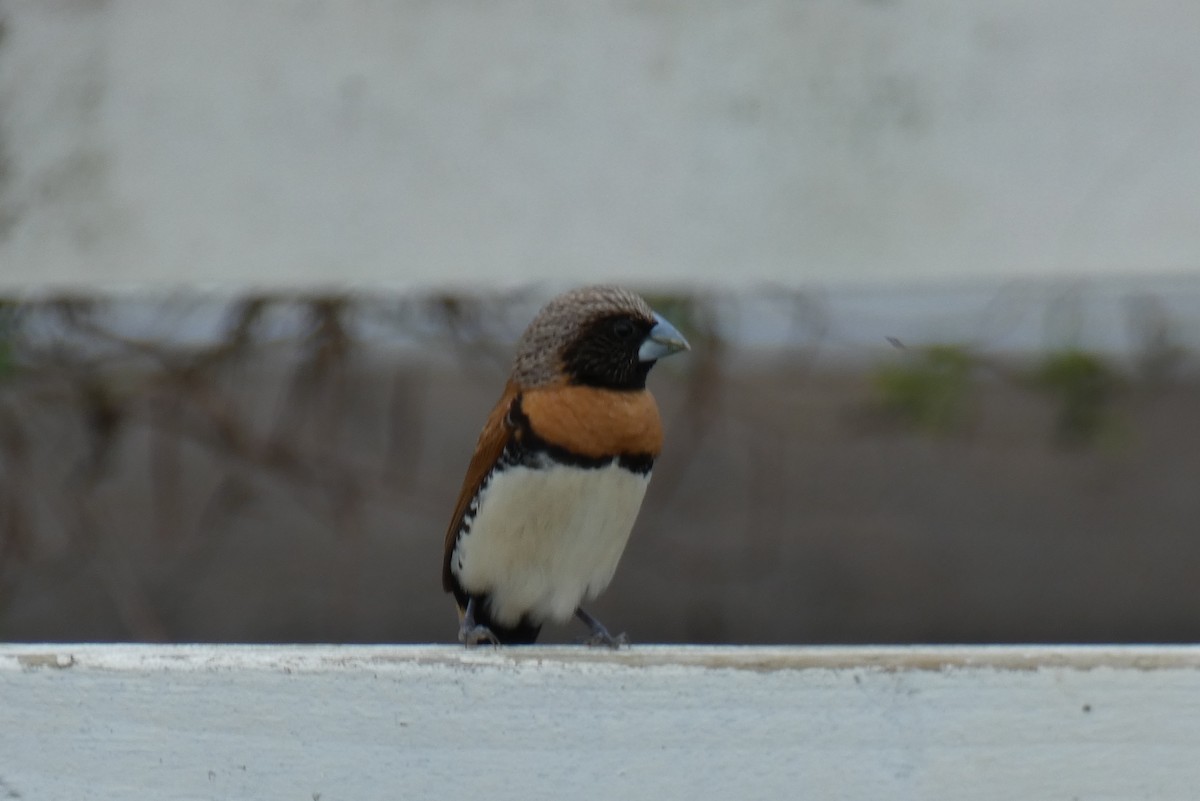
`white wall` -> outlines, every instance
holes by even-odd
[[[89,799],[291,799],[321,801],[442,798],[696,799],[920,799],[924,801],[1099,798],[1194,801],[1200,780],[1200,652],[1195,648],[694,648],[636,647],[616,653],[572,647],[473,651],[447,647],[64,646],[0,646],[0,796],[47,801]]]
[[[765,0],[715,3],[528,0],[446,3],[355,0],[109,0],[0,0],[5,33],[0,50],[0,289],[89,285],[410,285],[611,277],[654,283],[693,280],[735,284],[1194,271],[1200,258],[1200,7],[1192,0],[1015,0],[998,4],[949,0]]]

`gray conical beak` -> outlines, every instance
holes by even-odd
[[[655,325],[651,330],[639,349],[638,355],[640,362],[652,362],[678,352],[690,350],[689,344],[676,328],[658,314],[654,312]]]

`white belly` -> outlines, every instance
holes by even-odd
[[[638,475],[613,464],[601,468],[587,469],[554,464],[538,470],[516,465],[494,474],[481,496],[469,533],[459,537],[450,567],[469,594],[490,594],[492,618],[502,625],[515,625],[525,614],[535,621],[567,621],[582,602],[596,597],[611,581],[640,507],[650,475]]]

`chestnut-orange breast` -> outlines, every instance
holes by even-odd
[[[535,435],[547,442],[582,456],[592,458],[626,455],[657,456],[661,450],[663,436],[658,407],[652,394],[647,390],[629,391],[613,390],[584,386],[569,386],[558,385],[527,390],[522,394],[521,407]]]

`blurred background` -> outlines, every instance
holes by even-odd
[[[443,533],[481,423],[502,388],[514,341],[540,304],[562,287],[613,280],[639,289],[692,340],[693,353],[658,366],[651,379],[667,428],[667,445],[616,580],[591,611],[636,642],[831,643],[855,642],[1188,641],[1200,639],[1200,36],[1200,8],[1194,2],[881,0],[378,2],[371,0],[0,0],[0,640],[454,642],[458,622],[439,581]],[[572,641],[579,630],[547,629],[547,641]]]

